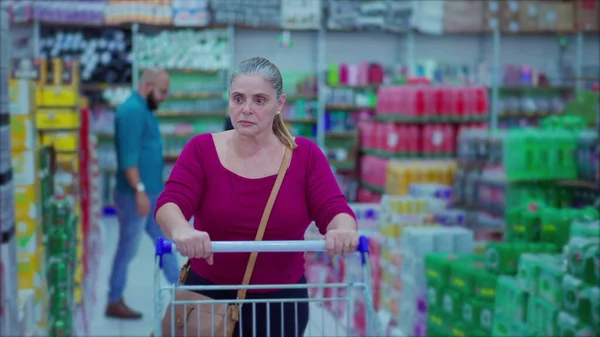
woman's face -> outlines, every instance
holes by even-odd
[[[242,75],[236,78],[231,84],[229,99],[229,111],[232,123],[236,131],[247,136],[254,136],[266,131],[271,131],[274,119],[276,114],[280,113],[285,102],[285,94],[277,100],[277,95],[274,89],[264,76],[257,74],[255,75]]]

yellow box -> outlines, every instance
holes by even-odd
[[[36,254],[43,241],[41,230],[41,221],[38,219],[16,219],[16,227],[17,253],[27,253]]]
[[[35,124],[35,119],[33,115],[10,115],[11,143],[11,151],[14,153],[35,149],[37,145],[37,132]]]
[[[17,253],[17,261],[18,281],[18,285],[19,289],[34,289],[38,288],[41,284],[42,278],[37,265],[38,258],[36,253]]]
[[[15,215],[16,219],[30,218],[34,219],[40,216],[41,209],[39,203],[39,189],[37,184],[35,185],[17,185],[14,187],[15,207]]]
[[[83,279],[83,268],[81,264],[77,264],[74,276],[74,282],[77,283],[82,283]]]
[[[76,87],[64,85],[48,85],[36,88],[36,102],[38,106],[57,107],[78,107],[79,103],[79,94]]]
[[[37,150],[32,150],[30,151],[24,151],[19,153],[13,154],[12,159],[13,174],[14,184],[19,186],[28,185],[37,185],[39,181],[37,174],[38,174],[37,169],[38,165]]]
[[[78,132],[69,132],[44,133],[41,138],[42,138],[41,145],[53,145],[56,151],[61,152],[61,151],[70,152],[77,151],[79,142],[79,136]]]
[[[74,129],[79,128],[80,123],[79,112],[76,110],[65,108],[47,109],[49,108],[39,108],[36,113],[36,122],[38,130],[57,130]]]
[[[83,294],[82,287],[80,284],[76,284],[74,291],[74,300],[76,304],[81,304],[83,298]]]

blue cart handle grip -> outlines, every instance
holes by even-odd
[[[218,241],[212,242],[212,249],[213,253],[240,253],[263,252],[326,252],[325,240],[295,240],[293,241]],[[161,260],[164,255],[177,253],[177,246],[171,241],[162,237],[157,239],[155,255]],[[360,252],[364,263],[366,262],[366,257],[369,253],[369,239],[365,236],[360,236],[356,252]]]

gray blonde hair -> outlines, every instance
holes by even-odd
[[[278,99],[280,99],[283,94],[283,81],[282,76],[277,66],[265,58],[259,57],[252,57],[241,62],[232,73],[230,80],[230,86],[236,78],[243,75],[260,74],[269,82],[276,93]],[[273,124],[273,131],[280,141],[285,145],[293,149],[297,147],[296,142],[284,123],[282,114],[280,111],[275,117]]]

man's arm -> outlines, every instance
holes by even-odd
[[[131,187],[135,190],[141,181],[138,168],[141,145],[143,129],[145,123],[144,112],[136,109],[132,109],[117,114],[115,122],[115,131],[119,144],[117,154],[121,168],[123,169],[127,180]]]

